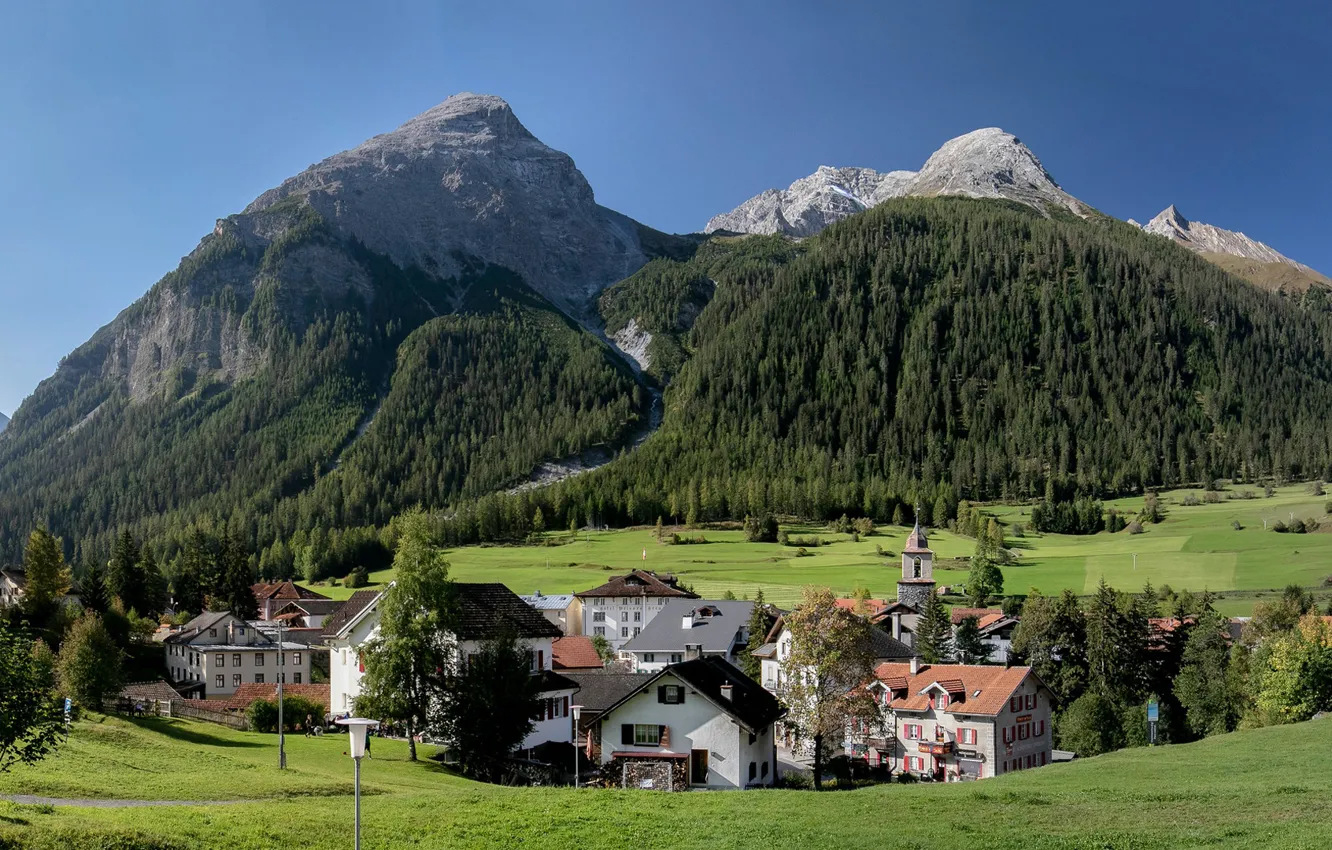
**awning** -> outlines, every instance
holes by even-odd
[[[660,759],[687,759],[690,755],[686,753],[660,752],[624,751],[616,751],[611,754],[613,758],[628,758],[651,759],[655,760]]]

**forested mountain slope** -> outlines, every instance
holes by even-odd
[[[797,257],[720,286],[679,343],[687,356],[666,392],[664,427],[638,451],[549,495],[552,504],[595,511],[603,520],[648,522],[695,509],[703,519],[774,509],[812,516],[864,511],[883,519],[900,503],[929,505],[940,489],[975,498],[1081,492],[1106,493],[1227,476],[1326,476],[1332,456],[1332,318],[1321,309],[1261,292],[1177,246],[1112,221],[1052,220],[1009,202],[943,199],[895,199],[800,243]],[[676,298],[707,273],[695,262],[654,262],[631,280]],[[643,323],[669,326],[645,308],[633,314]]]

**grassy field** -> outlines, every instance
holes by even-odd
[[[1019,554],[1018,563],[1004,568],[1006,591],[1056,593],[1068,587],[1080,594],[1092,592],[1102,577],[1121,590],[1138,590],[1147,582],[1176,589],[1228,591],[1217,607],[1231,615],[1249,614],[1255,601],[1288,584],[1320,586],[1332,570],[1332,527],[1323,510],[1328,499],[1309,495],[1303,485],[1283,488],[1267,499],[1257,487],[1255,499],[1223,499],[1220,503],[1186,507],[1180,502],[1194,490],[1161,494],[1165,520],[1139,535],[1101,533],[1093,536],[1028,535],[1008,540]],[[893,597],[907,528],[886,527],[858,542],[817,528],[791,527],[792,535],[819,536],[825,544],[798,558],[795,547],[746,543],[740,531],[689,531],[689,537],[702,533],[709,543],[677,546],[659,544],[650,528],[579,534],[577,540],[558,545],[461,547],[448,553],[454,578],[464,581],[500,581],[522,594],[538,590],[548,594],[584,590],[602,583],[608,576],[638,566],[679,573],[703,595],[716,597],[728,590],[743,598],[762,588],[768,600],[786,605],[798,598],[802,585],[817,584],[845,593],[865,585],[878,597]],[[939,560],[970,556],[975,541],[940,530],[931,530],[930,542]],[[1315,534],[1280,534],[1264,529],[1264,522],[1287,521],[1292,514],[1297,518],[1319,517],[1327,528]],[[985,509],[1009,524],[1027,522],[1030,508],[993,505]],[[1140,497],[1106,503],[1126,515],[1135,516],[1143,505]],[[965,582],[965,568],[937,570],[940,584]],[[345,587],[318,587],[321,592],[343,599],[352,592]],[[391,572],[372,574],[374,583],[387,582]],[[878,556],[876,546],[893,555]],[[1237,495],[1246,488],[1236,487],[1228,495]]]
[[[1181,746],[1133,750],[971,784],[884,786],[849,792],[658,793],[560,789],[513,789],[479,785],[450,775],[430,763],[410,764],[402,743],[378,740],[363,772],[364,847],[377,848],[708,848],[906,847],[921,848],[960,844],[973,848],[1193,848],[1210,847],[1325,848],[1332,842],[1332,719],[1292,726],[1244,732]],[[134,799],[245,799],[244,804],[133,809],[101,809],[0,804],[0,848],[155,850],[350,847],[352,802],[345,794],[352,769],[341,739],[289,739],[289,771],[278,773],[275,738],[185,722],[94,718],[77,724],[69,745],[45,764],[0,776],[0,792]]]

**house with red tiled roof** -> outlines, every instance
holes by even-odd
[[[596,672],[604,670],[604,664],[597,652],[590,637],[579,635],[561,637],[552,639],[552,661],[554,670],[562,673],[571,672]]]
[[[874,763],[934,781],[956,781],[986,778],[1049,764],[1052,757],[1051,692],[1029,667],[1006,667],[983,665],[927,665],[915,660],[908,663],[886,663],[875,668],[875,681],[868,686],[886,713],[886,728],[874,733],[883,735],[856,745]]]
[[[990,649],[989,663],[1004,664],[1008,662],[1014,633],[1019,623],[1018,618],[1005,615],[1001,608],[974,608],[958,607],[952,609],[950,613],[951,624],[955,635],[959,626],[968,618],[975,618],[981,639]]]
[[[208,708],[237,711],[244,711],[254,702],[260,700],[277,703],[277,683],[247,683],[240,686],[232,696],[215,704],[210,703]],[[330,714],[330,688],[328,684],[307,684],[287,684],[283,686],[284,697],[300,697],[322,706],[326,716]],[[323,721],[325,717],[319,717],[315,720]]]
[[[627,574],[614,577],[600,586],[573,595],[581,602],[583,622],[582,635],[603,636],[617,652],[631,639],[637,636],[671,599],[698,599],[697,595],[679,586],[678,577],[637,569]]]

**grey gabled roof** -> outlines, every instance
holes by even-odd
[[[654,678],[656,674],[643,673],[589,672],[564,672],[563,676],[577,684],[579,689],[573,701],[582,706],[586,715],[597,714],[619,702],[626,696],[639,690]]]
[[[623,652],[683,652],[687,644],[700,644],[703,652],[727,652],[735,643],[737,635],[746,625],[753,611],[754,602],[728,600],[716,601],[681,599],[668,601],[641,632],[621,647]],[[683,618],[692,611],[699,613],[692,628],[685,630],[682,624]]]
[[[554,595],[534,594],[519,597],[525,602],[538,610],[566,610],[572,603],[574,598],[573,594],[562,594]]]

